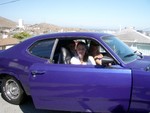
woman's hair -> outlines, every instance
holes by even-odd
[[[89,54],[88,53],[88,49],[87,45],[83,42],[78,42],[76,47],[78,48],[79,45],[83,45],[86,49],[85,56],[84,54],[83,61],[86,62],[87,62]]]
[[[95,47],[99,47],[99,46],[98,42],[94,41],[91,41],[89,49],[89,55],[94,56],[93,45]]]

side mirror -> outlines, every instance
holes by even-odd
[[[138,51],[135,51],[134,53],[141,58],[143,58],[142,52]]]
[[[114,59],[110,57],[106,56],[105,55],[102,59],[102,65],[108,66],[111,62],[111,65],[114,61]]]

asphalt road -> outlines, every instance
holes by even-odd
[[[44,110],[40,110],[35,108],[31,98],[29,96],[27,99],[25,103],[21,105],[14,105],[10,104],[4,100],[3,99],[1,96],[1,89],[0,91],[0,113],[67,113],[69,112],[58,111],[54,111]]]

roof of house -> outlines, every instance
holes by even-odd
[[[147,36],[141,33],[140,33],[133,29],[125,29],[120,32],[116,34],[115,35],[120,39],[125,42],[130,42],[143,43],[147,43],[145,44],[150,43],[150,37]]]
[[[0,46],[1,46],[14,45],[19,43],[20,41],[18,39],[14,38],[6,38],[4,39],[0,39]]]

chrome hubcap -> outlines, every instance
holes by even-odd
[[[19,87],[17,83],[15,83],[17,82],[12,79],[11,79],[7,81],[4,88],[5,92],[5,95],[10,99],[17,99],[20,93]]]

